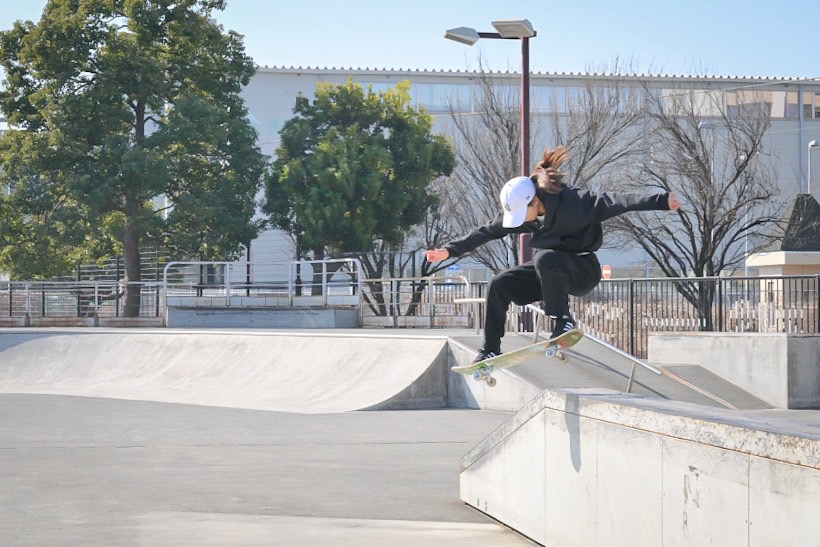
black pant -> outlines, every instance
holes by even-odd
[[[486,313],[483,350],[500,352],[500,343],[503,336],[507,310],[511,302],[522,306],[539,300],[543,301],[545,314],[554,316],[569,315],[569,295],[582,296],[592,291],[600,281],[601,277],[600,265],[594,253],[580,255],[570,252],[545,249],[537,251],[532,261],[504,271],[494,276],[489,284],[486,299]]]

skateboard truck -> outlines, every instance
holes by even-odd
[[[552,359],[553,358],[561,360],[566,360],[566,355],[562,351],[563,347],[557,344],[548,347],[545,351],[545,356]]]
[[[473,372],[472,376],[475,381],[482,381],[486,382],[489,387],[494,387],[496,384],[496,379],[492,375],[493,369],[492,365],[487,367],[478,369]]]

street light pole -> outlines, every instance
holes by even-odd
[[[807,168],[807,194],[811,195],[811,152],[813,148],[820,146],[817,140],[813,140],[808,143],[807,148]]]
[[[538,36],[531,23],[526,19],[513,19],[509,20],[498,20],[491,23],[498,32],[479,32],[472,28],[466,27],[459,27],[445,31],[445,38],[472,46],[480,39],[519,39],[521,43],[522,70],[521,79],[521,137],[520,141],[521,153],[521,176],[529,176],[531,168],[530,161],[530,79],[529,56],[529,39]],[[527,234],[522,234],[519,240],[519,260],[522,264],[531,258],[531,251],[528,244]]]
[[[530,161],[530,81],[529,58],[529,37],[521,37],[522,53],[521,97],[521,176],[529,176],[531,168]]]

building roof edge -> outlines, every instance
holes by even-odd
[[[649,73],[565,72],[543,72],[533,71],[530,76],[537,78],[617,78],[655,80],[661,81],[666,80],[709,81],[719,82],[732,81],[745,81],[779,83],[820,83],[820,77],[768,76],[708,75]],[[409,74],[418,75],[445,75],[469,77],[480,75],[482,71],[477,71],[453,69],[421,69],[354,67],[340,67],[264,66],[257,66],[257,72],[272,72],[302,74],[336,73],[341,74],[380,74],[389,76]],[[520,76],[520,72],[509,71],[486,71],[490,75],[515,77]]]

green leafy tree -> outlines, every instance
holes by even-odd
[[[361,253],[361,257],[373,250],[381,253],[400,248],[412,227],[422,222],[431,206],[438,201],[431,184],[437,177],[450,174],[454,166],[454,155],[451,144],[442,136],[431,134],[432,116],[410,106],[410,84],[402,82],[384,92],[374,92],[350,81],[344,85],[319,84],[313,101],[299,97],[294,108],[295,117],[286,122],[280,132],[281,140],[271,177],[266,184],[267,197],[264,209],[271,216],[272,224],[295,236],[298,248],[312,251],[313,259],[323,259],[326,253]],[[378,276],[378,260],[364,261],[370,277]]]
[[[16,276],[48,277],[80,257],[91,259],[115,252],[124,254],[127,317],[139,314],[139,289],[128,282],[140,282],[140,246],[149,242],[168,246],[175,254],[209,259],[234,257],[255,237],[261,226],[254,218],[256,193],[260,187],[265,167],[240,91],[254,73],[253,61],[245,55],[241,37],[208,21],[213,11],[225,8],[222,0],[49,0],[38,23],[18,21],[11,30],[0,33],[0,61],[6,73],[0,104],[11,128],[0,140],[0,183],[6,191],[0,203],[0,267]]]

